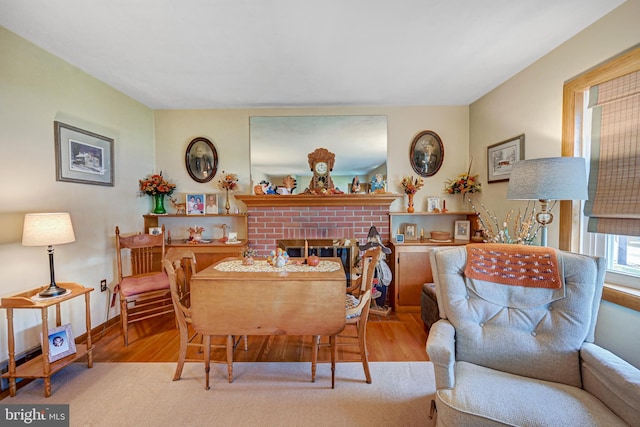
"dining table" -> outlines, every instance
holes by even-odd
[[[304,259],[290,258],[284,266],[278,267],[266,259],[256,259],[248,266],[242,258],[226,258],[193,275],[191,279],[191,306],[192,324],[195,331],[203,335],[205,346],[205,373],[207,390],[209,383],[210,352],[206,350],[212,336],[227,336],[270,335],[329,336],[331,359],[331,387],[335,387],[336,336],[344,329],[346,312],[345,305],[346,279],[344,269],[340,258],[322,258],[317,266],[308,265]],[[233,346],[227,345],[227,361],[230,377],[232,377]],[[316,356],[312,353],[312,378],[315,378]]]

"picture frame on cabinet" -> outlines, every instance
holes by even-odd
[[[427,211],[431,213],[436,213],[440,212],[440,199],[436,197],[430,197],[429,199],[428,197],[427,207]]]
[[[411,142],[409,157],[413,170],[422,177],[429,177],[435,175],[443,164],[444,154],[444,146],[442,141],[438,134],[429,130],[419,132]]]
[[[454,239],[459,240],[470,240],[470,229],[471,229],[469,220],[456,220],[454,226]]]
[[[403,233],[406,240],[416,240],[417,238],[417,224],[411,223],[405,223],[403,227]]]
[[[48,361],[51,363],[68,356],[76,353],[76,348],[71,326],[71,324],[66,324],[49,330],[47,339],[48,341]]]
[[[488,183],[500,182],[509,180],[512,168],[514,163],[520,160],[524,160],[524,147],[525,135],[523,134],[517,136],[487,147],[487,157]]]
[[[186,195],[186,215],[205,215],[205,194],[199,193],[197,194],[194,193]]]
[[[399,233],[400,234],[396,234],[396,243],[404,243],[405,240],[405,236],[404,235]]]
[[[58,121],[54,121],[56,176],[56,181],[70,182],[95,185],[114,186],[114,139],[75,127]]]
[[[149,227],[148,232],[148,234],[153,235],[158,235],[162,234],[162,228],[160,227]]]
[[[205,195],[205,201],[206,199],[205,208],[205,213],[208,214],[218,214],[218,194],[214,193],[210,193]]]

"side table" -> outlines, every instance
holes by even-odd
[[[91,339],[90,293],[95,289],[85,287],[76,283],[58,283],[61,287],[70,290],[68,294],[43,300],[31,299],[48,286],[32,290],[1,299],[0,308],[4,308],[7,312],[8,333],[9,371],[1,376],[10,380],[10,396],[16,396],[16,378],[44,378],[44,396],[48,398],[51,394],[51,376],[58,371],[86,355],[88,368],[92,368],[93,363],[92,356],[93,345]],[[13,309],[40,309],[41,315],[42,338],[48,336],[48,308],[55,305],[56,311],[56,326],[61,326],[61,317],[60,304],[81,295],[85,295],[86,339],[86,344],[76,344],[76,353],[65,357],[52,363],[48,361],[49,347],[48,339],[42,339],[42,354],[16,368],[13,314]]]

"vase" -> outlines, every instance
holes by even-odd
[[[248,256],[246,257],[244,257],[242,264],[246,266],[249,266],[254,264],[254,259],[252,257]]]
[[[414,194],[408,194],[408,203],[407,212],[409,213],[413,213],[414,211],[414,204],[413,197],[414,199]]]
[[[191,241],[200,242],[202,239],[202,232],[200,232],[190,231],[190,236],[189,240]]]
[[[230,212],[229,192],[229,191],[230,190],[226,189],[226,200],[225,205],[226,213],[229,214]]]
[[[152,213],[155,214],[165,214],[167,213],[164,205],[164,194],[155,194],[157,195],[153,195],[153,209]]]
[[[467,193],[461,193],[461,201],[460,212],[468,212],[470,211],[469,200],[466,194]]]

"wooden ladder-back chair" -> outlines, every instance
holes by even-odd
[[[380,258],[382,251],[382,247],[375,247],[365,251],[362,258],[362,275],[358,280],[360,284],[360,289],[359,296],[356,296],[351,293],[346,293],[345,299],[346,317],[346,323],[345,330],[336,337],[335,346],[339,347],[344,346],[359,346],[360,358],[365,372],[366,382],[370,384],[372,381],[368,363],[368,352],[366,344],[366,328],[371,300],[373,281],[375,273],[376,264]],[[320,336],[315,336],[312,345],[312,382],[315,382],[317,355],[319,346],[329,346],[329,343],[320,343]],[[351,331],[346,330],[350,327]]]
[[[124,344],[128,346],[128,324],[174,312],[168,277],[162,269],[162,260],[165,256],[164,225],[161,234],[156,235],[146,234],[121,235],[118,225],[116,228],[116,241],[118,280],[121,310],[121,319]],[[131,274],[125,277],[123,266],[123,255],[127,251],[129,255]]]
[[[180,380],[185,362],[201,362],[205,361],[204,352],[203,337],[198,335],[190,326],[192,324],[190,296],[190,279],[196,272],[196,258],[194,252],[187,249],[169,248],[163,262],[163,266],[169,279],[172,299],[175,311],[180,338],[180,347],[178,360],[173,380]],[[219,363],[228,363],[228,380],[232,383],[232,356],[228,357],[229,349],[234,350],[239,341],[231,337],[227,337],[224,344],[211,344],[209,348],[219,348],[227,350],[228,359]],[[199,358],[189,357],[189,348],[193,348]],[[248,349],[247,337],[244,335],[244,350]]]

